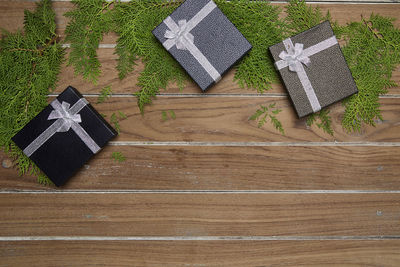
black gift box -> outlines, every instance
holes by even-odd
[[[24,151],[35,163],[57,186],[61,186],[89,160],[96,152],[93,147],[101,148],[105,146],[108,141],[117,135],[116,131],[106,122],[103,118],[82,96],[75,88],[69,86],[66,90],[61,93],[57,98],[34,118],[21,130],[12,138],[16,145]],[[68,125],[68,121],[69,117],[51,119],[51,114],[59,114],[52,105],[56,101],[63,105],[70,104],[71,111],[80,104],[83,103],[79,112],[72,116],[76,121],[75,125],[60,131],[59,125]],[[43,139],[39,136],[46,136],[45,131],[52,136]],[[58,129],[58,131],[52,131],[52,129]],[[82,138],[79,136],[86,136],[90,136]],[[80,135],[76,134],[80,131]],[[83,139],[88,140],[84,142]],[[92,147],[92,150],[88,147]]]
[[[155,36],[181,65],[198,85],[204,91],[217,81],[228,70],[250,50],[252,46],[215,4],[212,0],[186,0],[167,18],[152,31]],[[192,40],[192,46],[188,48],[184,45]],[[184,47],[179,47],[180,42]],[[168,24],[174,26],[173,29]],[[185,20],[187,24],[183,24]],[[204,63],[201,61],[209,61]],[[192,23],[195,21],[199,23]],[[169,37],[167,33],[169,30]]]
[[[307,67],[303,62],[301,64],[310,83],[314,92],[314,98],[322,108],[341,100],[358,92],[357,88],[339,45],[337,42],[329,21],[326,21],[322,23],[290,38],[292,44],[287,42],[285,47],[284,42],[289,39],[274,45],[269,48],[282,79],[296,110],[299,117],[303,117],[312,113],[318,111],[318,107],[313,109],[310,98],[306,92],[306,88],[300,80],[300,75],[295,71],[291,71],[288,66],[279,69],[279,65],[278,61],[284,61],[280,56],[282,51],[289,52],[290,46],[296,46],[296,43],[304,45],[304,51],[312,46],[316,46],[334,39],[336,43],[328,47],[309,56],[310,61]]]

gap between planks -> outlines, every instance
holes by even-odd
[[[111,141],[108,145],[119,146],[193,146],[216,147],[280,147],[332,147],[337,146],[350,147],[400,147],[400,142],[333,142],[190,142],[168,141],[159,142],[147,141]]]
[[[252,98],[258,98],[262,97],[269,98],[286,98],[289,96],[284,93],[274,93],[252,94],[229,94],[225,93],[221,94],[214,94],[202,93],[196,94],[184,93],[180,94],[176,93],[160,93],[155,95],[158,97],[171,97],[194,98],[200,98],[223,97],[236,97],[241,98],[245,97]],[[122,98],[127,98],[134,97],[133,93],[124,94],[118,93],[120,94],[113,94],[109,97]],[[384,95],[380,95],[379,98],[400,98],[400,94],[386,94]],[[84,97],[97,97],[101,94],[95,93],[97,94],[83,94]],[[48,94],[49,97],[56,97],[60,94]]]
[[[400,239],[400,235],[393,235],[389,236],[142,236],[116,236],[112,237],[104,236],[20,236],[0,237],[0,242],[9,241],[308,241],[341,240],[396,240]]]
[[[400,2],[397,0],[383,0],[379,1],[351,0],[334,1],[326,0],[321,0],[319,1],[306,1],[306,3],[311,4],[395,4]],[[287,1],[276,1],[272,0],[271,3],[278,4],[286,4],[289,2]],[[53,2],[71,2],[71,0],[53,0]],[[35,2],[39,0],[21,0],[23,1],[30,2]],[[130,0],[117,0],[120,2],[130,2]],[[106,0],[106,2],[112,2],[112,0]]]
[[[14,189],[10,190],[0,190],[0,194],[69,194],[400,194],[400,190],[71,190],[73,189],[61,190],[54,189],[50,190],[23,190]]]

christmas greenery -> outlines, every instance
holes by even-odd
[[[379,95],[385,93],[387,88],[396,85],[390,80],[392,71],[400,62],[399,49],[400,43],[399,30],[394,27],[391,19],[373,15],[369,19],[351,23],[345,26],[340,26],[330,18],[329,12],[325,15],[317,8],[313,8],[302,1],[294,0],[289,2],[284,10],[263,1],[235,0],[231,1],[215,0],[218,6],[252,44],[254,48],[236,65],[235,79],[241,87],[255,88],[260,93],[270,90],[272,82],[278,84],[279,80],[271,58],[268,54],[268,47],[292,35],[308,29],[325,20],[330,20],[337,38],[342,38],[345,42],[342,48],[359,89],[360,93],[343,102],[346,109],[342,124],[347,131],[360,131],[362,123],[374,125],[374,119],[382,119],[379,107]],[[150,103],[160,89],[165,89],[170,82],[176,82],[181,89],[188,78],[185,72],[154,37],[151,31],[183,1],[150,0],[146,1],[134,0],[127,2],[96,0],[73,0],[76,8],[66,14],[71,20],[67,28],[67,41],[71,42],[71,54],[68,62],[75,67],[75,71],[89,80],[95,81],[100,74],[100,64],[97,58],[96,50],[105,33],[113,31],[119,36],[115,52],[119,55],[117,70],[121,79],[127,76],[134,68],[137,61],[142,60],[145,64],[145,68],[138,78],[139,91],[134,94],[138,97],[138,104],[142,112],[145,105]],[[314,123],[328,133],[333,134],[329,110],[327,109],[307,119],[307,125]],[[285,12],[285,16],[280,15]]]
[[[278,130],[283,134],[284,134],[284,130],[281,123],[275,116],[281,112],[281,110],[276,108],[275,109],[276,103],[265,106],[261,105],[259,109],[248,119],[251,120],[258,120],[258,127],[260,128],[267,122],[268,118],[272,121],[271,122],[277,130]]]
[[[173,110],[169,110],[168,112],[163,110],[161,113],[162,117],[162,121],[166,121],[170,119],[174,120],[176,119],[176,115],[174,111]]]
[[[326,108],[319,112],[309,115],[306,122],[307,126],[311,127],[314,123],[316,124],[318,128],[322,129],[327,133],[333,136],[334,134],[333,130],[331,126],[332,120],[331,122],[331,117],[329,116],[330,110]],[[317,118],[318,118],[319,122],[317,122]]]
[[[22,152],[10,139],[47,105],[47,97],[51,89],[54,89],[64,56],[64,50],[58,42],[56,33],[55,14],[52,10],[50,0],[43,0],[37,4],[35,12],[25,11],[24,30],[20,30],[15,33],[3,31],[0,45],[0,145],[15,161],[15,163],[19,169],[20,174],[29,173],[36,175],[40,183],[48,184],[50,181],[29,158],[25,156]]]
[[[113,112],[110,118],[110,122],[113,126],[115,130],[116,130],[119,135],[120,132],[120,126],[119,122],[122,120],[123,120],[127,119],[127,115],[121,111]]]
[[[267,91],[271,88],[271,84],[280,82],[272,60],[268,53],[268,47],[292,35],[308,29],[325,20],[331,21],[335,34],[341,41],[341,47],[360,92],[342,102],[345,108],[342,124],[347,131],[360,131],[363,123],[374,125],[377,119],[382,119],[379,103],[379,96],[386,93],[388,88],[396,85],[391,79],[392,72],[400,62],[400,31],[393,26],[393,19],[375,15],[344,25],[339,25],[331,19],[329,13],[325,14],[301,1],[295,0],[288,3],[283,9],[264,1],[236,0],[229,1],[215,0],[218,6],[252,44],[253,48],[235,67],[235,81],[242,87],[252,88],[260,93]],[[118,56],[117,69],[121,80],[130,74],[139,60],[146,64],[138,79],[139,91],[135,93],[138,99],[138,104],[142,112],[162,88],[166,89],[169,83],[174,82],[182,89],[189,78],[187,74],[154,37],[151,32],[159,23],[184,1],[150,0],[132,0],[128,2],[97,0],[73,0],[75,8],[64,15],[70,19],[67,26],[65,42],[70,44],[68,64],[73,66],[75,72],[91,82],[96,82],[101,74],[101,65],[97,57],[97,49],[105,34],[115,32],[118,36],[115,52]],[[16,161],[21,173],[31,172],[39,176],[39,180],[45,183],[50,182],[27,157],[11,142],[10,138],[47,105],[47,94],[54,88],[64,55],[64,51],[59,44],[55,33],[56,27],[50,0],[43,0],[37,4],[36,12],[25,11],[24,31],[13,33],[3,31],[0,48],[0,144]],[[283,133],[282,125],[276,116],[281,111],[273,104],[261,106],[249,120],[257,120],[259,128],[269,120],[276,129]],[[314,124],[333,136],[329,107],[307,118],[307,126]],[[127,115],[117,111],[111,115],[110,121],[119,131],[119,121],[124,119]],[[107,86],[102,89],[97,102],[102,103],[112,95],[111,87]],[[162,120],[174,119],[176,114],[172,111],[162,111]],[[111,156],[118,160],[119,155]]]
[[[71,46],[68,64],[73,65],[76,74],[82,74],[84,78],[93,82],[96,82],[101,72],[100,69],[100,64],[97,58],[96,50],[101,42],[103,35],[111,30],[113,26],[112,13],[107,11],[112,2],[107,3],[104,1],[82,0],[80,1],[72,1],[78,8],[63,14],[67,17],[72,19],[67,26],[65,31],[66,35],[65,42],[69,42]]]
[[[129,72],[133,70],[136,60],[142,60],[145,64],[145,68],[138,79],[138,86],[142,89],[135,94],[138,98],[138,104],[142,112],[145,105],[151,103],[153,97],[158,93],[160,89],[166,89],[169,82],[176,82],[181,89],[184,87],[184,83],[188,78],[187,74],[154,37],[151,31],[181,3],[180,1],[165,1],[161,0],[155,1],[148,1],[134,0],[127,3],[119,3],[115,5],[114,19],[116,27],[116,32],[119,37],[117,43],[116,52],[119,56],[118,67],[120,78],[124,78]]]
[[[122,153],[123,152],[113,152],[111,156],[111,158],[115,160],[117,162],[123,162],[127,159],[126,158]]]
[[[103,103],[104,102],[109,98],[112,96],[112,89],[110,85],[108,85],[101,89],[100,93],[97,99],[97,104]]]
[[[388,88],[397,86],[391,79],[392,72],[400,62],[400,30],[393,26],[393,19],[387,18],[377,15],[373,15],[368,19],[363,19],[359,22],[353,22],[343,29],[343,37],[347,40],[347,44],[343,48],[343,52],[351,70],[359,90],[359,93],[342,102],[346,108],[342,122],[343,127],[349,131],[360,131],[362,123],[374,125],[376,119],[382,120],[379,101],[379,95],[386,93]]]

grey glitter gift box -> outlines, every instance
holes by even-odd
[[[213,84],[219,81],[222,75],[227,71],[250,50],[252,46],[231,22],[226,17],[213,1],[207,0],[186,0],[169,16],[159,25],[152,31],[155,36],[169,52],[181,65],[199,86],[204,91]]]
[[[297,113],[300,118],[318,111],[327,106],[341,100],[358,92],[355,82],[350,71],[328,20],[318,25],[303,32],[274,45],[269,48],[275,62],[275,66],[279,71],[280,75],[293,103]]]

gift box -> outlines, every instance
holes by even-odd
[[[169,52],[181,65],[199,86],[204,91],[212,85],[220,80],[222,75],[248,52],[253,47],[246,39],[228,19],[216,5],[213,1],[207,0],[185,0],[177,9],[152,31],[155,36]]]
[[[316,26],[270,47],[269,49],[275,62],[275,66],[279,71],[280,75],[292,101],[299,117],[303,117],[312,113],[316,112],[329,105],[341,100],[358,92],[356,85],[330,24],[328,20]]]
[[[61,186],[75,173],[95,154],[111,139],[117,135],[117,133],[74,87],[70,86],[64,91],[12,138],[15,143],[57,186]]]

